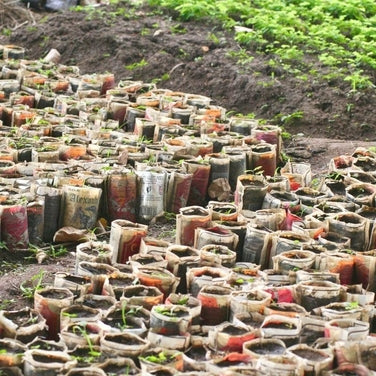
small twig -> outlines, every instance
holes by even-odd
[[[27,24],[29,21],[27,21],[27,20],[13,27],[11,30],[14,31],[23,26]]]
[[[169,71],[169,75],[171,75],[175,70],[181,66],[185,65],[185,63],[180,63],[176,65]]]

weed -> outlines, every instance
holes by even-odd
[[[375,86],[372,82],[368,76],[363,75],[363,70],[360,69],[344,77],[344,81],[350,82],[351,88],[351,92],[357,92],[358,90],[370,88],[374,88]]]
[[[218,45],[220,41],[218,37],[213,33],[209,33],[208,38],[211,41],[216,45]]]
[[[2,299],[2,301],[0,303],[0,310],[6,310],[8,309],[10,305],[15,303],[15,300],[13,299]]]
[[[249,64],[254,58],[254,56],[250,55],[248,51],[246,49],[242,48],[238,51],[228,51],[226,55],[231,58],[234,58],[237,62],[238,64],[243,65]]]
[[[178,24],[172,25],[170,28],[171,33],[174,34],[183,34],[187,33],[187,29],[179,23]]]
[[[12,32],[12,30],[7,28],[3,28],[1,32],[2,35],[10,37],[8,36],[11,36]]]
[[[44,287],[43,286],[42,282],[46,272],[42,269],[40,272],[31,277],[31,279],[20,284],[21,295],[25,298],[29,299],[33,299],[34,297],[35,292],[40,290]]]
[[[302,119],[304,115],[303,111],[296,111],[292,113],[284,115],[283,114],[280,116],[280,120],[283,124],[288,125],[290,125],[294,123],[298,120]]]
[[[170,79],[170,77],[169,73],[164,73],[161,77],[157,78],[155,78],[152,80],[151,81],[152,83],[157,84],[161,82],[166,81]]]
[[[49,41],[50,37],[46,35],[44,37],[43,35],[42,42],[39,43],[40,48],[41,47],[45,47]]]
[[[143,58],[141,61],[130,64],[125,66],[126,69],[129,70],[133,70],[144,67],[145,66],[148,64],[146,60]]]

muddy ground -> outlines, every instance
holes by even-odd
[[[127,79],[157,82],[157,86],[192,93],[207,95],[213,99],[213,103],[224,107],[229,111],[246,114],[254,113],[256,117],[281,126],[294,136],[285,142],[285,146],[294,160],[310,162],[315,173],[324,173],[331,157],[351,152],[358,146],[370,146],[376,138],[376,97],[374,91],[351,92],[348,84],[334,78],[329,81],[310,76],[306,79],[299,79],[277,66],[272,72],[267,63],[270,57],[248,50],[248,62],[237,63],[235,56],[242,48],[234,41],[232,33],[212,23],[180,22],[172,14],[163,15],[150,8],[134,8],[130,6],[119,8],[101,6],[90,12],[69,11],[62,13],[32,12],[27,19],[21,21],[0,37],[0,44],[14,43],[26,48],[26,58],[37,59],[46,55],[52,47],[61,53],[61,64],[78,65],[82,74],[91,73],[114,72],[117,81]],[[55,271],[72,271],[74,260],[72,254],[56,259],[49,259],[40,266],[29,260],[25,263],[23,254],[9,254],[3,250],[0,256],[1,266],[0,275],[0,308],[12,308],[21,307],[26,303],[33,304],[20,296],[20,283],[31,280],[41,269],[46,271],[45,283],[51,282]],[[150,234],[171,233],[174,225],[155,226]],[[316,69],[324,75],[323,68],[315,65]],[[74,245],[68,251],[74,253]]]

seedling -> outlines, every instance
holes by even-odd
[[[129,70],[133,70],[144,67],[145,66],[148,64],[146,60],[144,59],[141,60],[141,61],[130,64],[125,66],[125,69]]]
[[[87,327],[87,323],[81,323],[78,325],[73,326],[73,333],[79,332],[84,338],[86,341],[89,348],[89,354],[91,357],[87,359],[84,359],[90,362],[101,355],[101,353],[95,350],[92,342],[86,327]]]
[[[40,290],[44,287],[43,286],[42,282],[46,272],[42,269],[40,272],[31,277],[30,281],[24,281],[24,282],[20,284],[21,295],[25,298],[29,299],[33,299],[34,297],[35,292]],[[26,286],[28,285],[26,284],[30,285],[32,286]]]

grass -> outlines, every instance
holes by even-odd
[[[239,54],[234,52],[234,58],[245,64],[250,63],[251,52],[266,55],[297,77],[305,79],[315,63],[328,70],[328,75],[340,72],[341,79],[348,84],[350,93],[373,88],[372,72],[376,67],[376,3],[372,0],[266,0],[255,0],[251,2],[247,0],[207,0],[148,0],[149,4],[160,10],[172,10],[177,13],[180,21],[200,20],[220,22],[224,28],[235,31],[235,38],[242,49]]]

